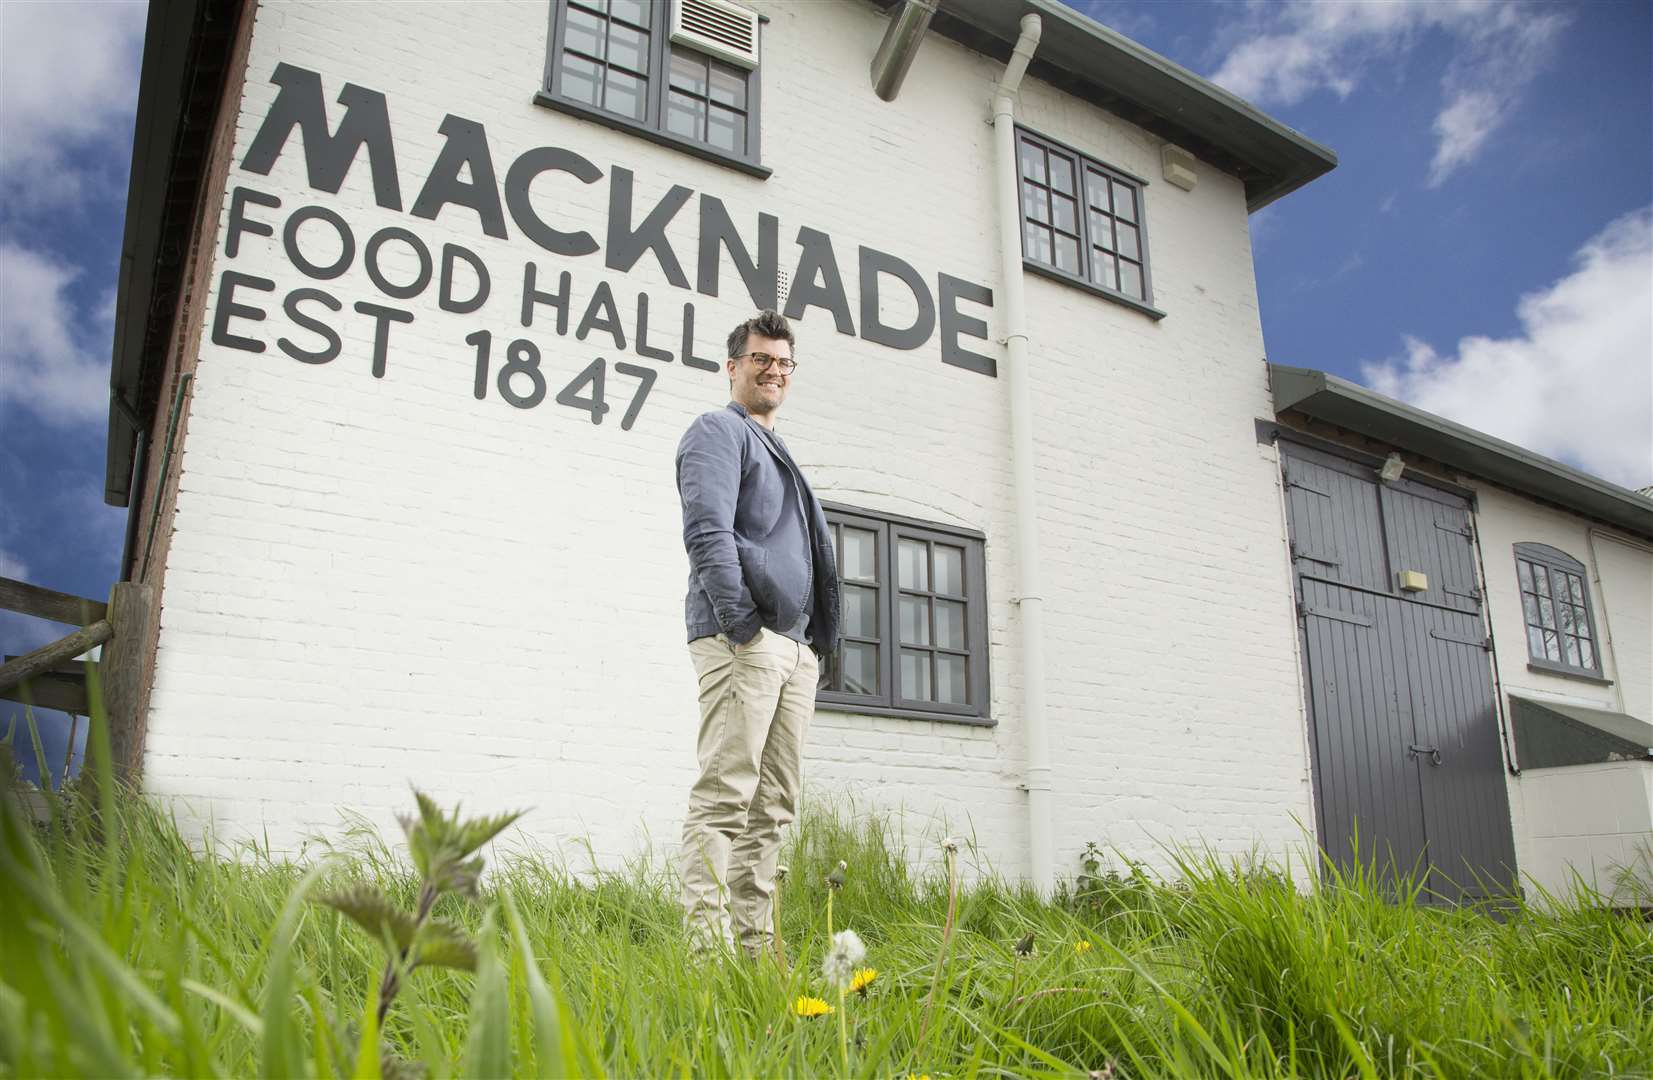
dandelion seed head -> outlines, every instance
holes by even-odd
[[[864,944],[854,930],[844,929],[833,936],[831,945],[823,959],[822,965],[823,975],[829,984],[842,990],[849,987],[855,976],[857,966],[865,959],[866,951]]]
[[[956,854],[962,842],[960,838],[956,837],[947,837],[942,840],[941,845],[945,851],[951,854]]]
[[[777,864],[775,872],[777,880],[784,880],[787,876],[789,872],[789,867],[785,864]]]

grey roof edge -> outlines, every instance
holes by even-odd
[[[1076,93],[1179,145],[1220,168],[1240,176],[1246,187],[1248,210],[1255,211],[1334,169],[1339,161],[1333,150],[1265,114],[1249,102],[1057,0],[942,0],[930,29],[1000,58],[1007,57],[1017,37],[1020,17],[1031,12],[1040,16],[1045,28],[1029,74]],[[888,9],[902,0],[872,0],[877,6]],[[976,33],[960,33],[961,22]]]
[[[1271,363],[1268,367],[1276,414],[1291,410],[1430,457],[1468,474],[1526,493],[1646,538],[1653,538],[1653,500],[1553,459],[1428,412],[1323,371]]]
[[[1622,712],[1561,702],[1513,690],[1508,691],[1510,697],[1568,718],[1575,722],[1612,736],[1645,751],[1648,758],[1653,758],[1653,724]]]

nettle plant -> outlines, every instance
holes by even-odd
[[[416,907],[411,913],[398,907],[376,886],[363,884],[319,896],[316,901],[336,909],[365,930],[386,949],[387,959],[378,992],[377,1023],[380,1027],[405,978],[419,967],[444,967],[475,973],[478,962],[478,946],[469,933],[457,924],[430,914],[439,897],[450,892],[475,901],[484,861],[477,851],[523,815],[521,811],[461,821],[458,807],[447,817],[430,797],[415,790],[419,815],[397,815],[407,837],[410,857],[422,880]]]

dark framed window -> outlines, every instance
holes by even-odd
[[[1558,549],[1541,543],[1522,542],[1514,547],[1530,666],[1541,670],[1601,677],[1599,648],[1593,621],[1585,565]]]
[[[723,21],[730,11],[748,15],[725,0],[553,0],[549,54],[539,103],[612,126],[760,176],[770,175],[759,159],[759,76],[755,69],[672,39],[673,4],[689,4],[680,15],[686,24],[735,43],[750,39],[755,59],[758,19],[751,15],[749,28],[738,19]]]
[[[858,712],[990,724],[984,540],[981,533],[826,503],[843,591],[842,638],[839,650],[828,659],[827,683],[818,693],[818,703]]]
[[[1026,130],[1017,129],[1018,188],[1020,197],[1024,263],[1039,273],[1079,285],[1160,319],[1164,313],[1153,307],[1143,195],[1145,181]]]

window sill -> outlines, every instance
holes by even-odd
[[[729,155],[710,147],[667,132],[654,129],[587,105],[555,97],[543,90],[536,93],[533,100],[537,105],[600,124],[735,170],[760,179],[769,178],[773,170],[751,161]]]
[[[1111,292],[1086,280],[1024,257],[1023,265],[1026,270],[1059,283],[1073,286],[1148,316],[1157,322],[1166,317],[1167,313],[1148,304],[1115,292]]]
[[[816,701],[816,710],[826,710],[857,715],[863,715],[991,727],[996,726],[996,721],[989,716],[975,716],[966,714],[933,712],[902,707],[895,707],[878,704],[864,704],[835,695],[830,697],[818,693]]]
[[[1593,673],[1539,661],[1529,660],[1527,667],[1530,672],[1552,675],[1602,686],[1614,686],[1613,681]]]

